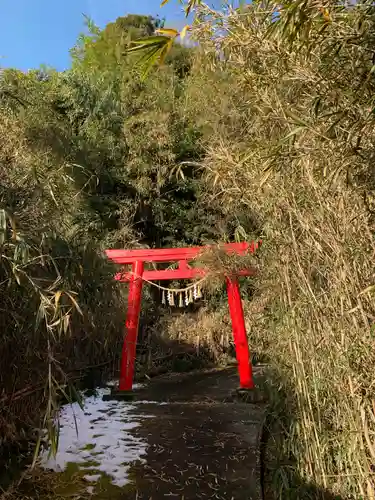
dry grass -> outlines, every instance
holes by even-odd
[[[255,6],[246,12],[233,12],[226,16],[203,9],[195,33],[206,55],[198,60],[190,84],[190,102],[186,112],[206,121],[206,149],[207,195],[230,211],[255,211],[262,221],[264,242],[252,314],[247,308],[247,319],[253,347],[268,357],[271,367],[269,385],[277,417],[286,419],[283,447],[279,452],[286,465],[279,468],[275,490],[278,498],[301,498],[301,492],[295,492],[295,475],[307,483],[313,483],[345,498],[375,498],[373,462],[375,457],[374,331],[373,272],[373,226],[362,192],[372,193],[373,116],[368,114],[372,83],[360,76],[371,66],[366,47],[366,37],[356,23],[361,16],[365,26],[369,21],[364,9],[333,13],[334,23],[320,36],[321,18],[311,27],[310,46],[290,45],[278,31],[270,33],[266,11]],[[226,56],[225,61],[214,59],[218,46]],[[342,44],[340,55],[328,51],[336,44]],[[361,42],[344,44],[343,40],[353,40],[355,32]],[[211,30],[221,22],[222,29]]]
[[[224,311],[210,311],[204,307],[199,309],[196,313],[179,314],[173,317],[164,318],[162,331],[163,333],[163,338],[174,341],[178,341],[179,343],[195,347],[197,355],[204,354],[219,362],[226,357],[228,349],[232,343],[230,332],[230,320]]]
[[[100,252],[89,245],[82,245],[78,238],[70,238],[66,229],[72,213],[65,208],[73,187],[57,168],[50,168],[56,159],[50,150],[34,151],[26,137],[26,125],[7,110],[0,109],[0,132],[3,138],[0,147],[0,358],[8,361],[0,366],[0,450],[13,449],[13,445],[28,437],[35,438],[35,433],[27,434],[31,427],[39,425],[44,414],[44,424],[53,433],[51,418],[58,405],[58,394],[71,377],[66,374],[83,367],[102,363],[104,357],[113,358],[118,354],[118,343],[121,339],[122,299],[111,279],[111,271]],[[7,459],[5,452],[0,463]]]

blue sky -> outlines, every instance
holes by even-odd
[[[170,0],[169,4],[160,9],[161,0],[0,0],[0,67],[16,67],[22,70],[38,68],[42,63],[62,71],[70,66],[69,49],[74,45],[78,35],[84,30],[84,21],[83,14],[87,15],[93,19],[95,23],[101,27],[121,16],[128,14],[148,14],[167,18],[167,25],[179,28],[184,25],[184,14],[177,0]]]

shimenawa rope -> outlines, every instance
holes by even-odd
[[[159,289],[163,291],[162,298],[162,303],[166,305],[166,300],[172,306],[176,305],[174,295],[177,294],[179,298],[179,307],[183,307],[185,301],[185,305],[187,305],[202,297],[202,293],[200,285],[206,280],[208,276],[204,277],[198,281],[184,288],[170,288],[164,287],[146,279],[133,272],[126,273],[130,274]],[[182,298],[185,292],[185,300]],[[167,297],[165,296],[165,292],[167,292]]]

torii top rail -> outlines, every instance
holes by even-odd
[[[203,278],[208,273],[207,269],[200,267],[190,268],[189,263],[211,247],[188,247],[182,248],[119,250],[114,249],[106,251],[106,256],[116,264],[132,266],[132,271],[116,273],[115,280],[122,282],[129,282],[128,307],[125,329],[125,334],[120,371],[119,391],[131,391],[133,382],[137,338],[143,281]],[[236,351],[241,389],[252,389],[254,385],[243,312],[237,276],[226,276],[229,309],[232,322],[233,335]],[[223,245],[223,249],[229,254],[245,255],[249,253],[253,253],[258,249],[262,241],[247,243],[234,243]],[[179,265],[177,269],[153,270],[144,269],[144,263],[169,262],[177,261]],[[254,268],[240,270],[237,275],[248,276],[256,274]]]

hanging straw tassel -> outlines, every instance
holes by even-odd
[[[166,305],[166,295],[165,290],[162,290],[162,305]]]
[[[199,285],[197,287],[197,298],[199,299],[203,297],[201,289]]]
[[[183,292],[179,292],[179,307],[183,307],[184,305],[183,296]]]
[[[185,305],[188,306],[190,302],[190,299],[189,292],[187,289],[185,292]]]

